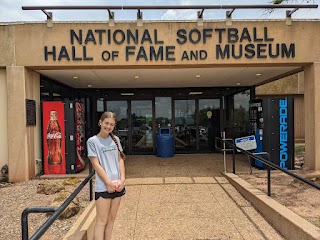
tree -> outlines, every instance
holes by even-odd
[[[291,2],[295,3],[297,1],[293,0],[272,0],[272,3],[275,4],[290,3]],[[302,2],[307,2],[305,3],[314,2],[313,0],[312,0],[302,0]]]

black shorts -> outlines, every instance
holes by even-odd
[[[123,190],[120,192],[118,192],[110,193],[106,191],[104,192],[95,192],[95,200],[99,199],[99,197],[101,197],[107,199],[112,199],[123,196],[126,192],[126,190],[124,187]]]

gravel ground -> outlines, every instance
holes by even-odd
[[[316,226],[320,228],[320,191],[283,173],[279,171],[271,171],[271,197],[292,211],[310,222]],[[267,194],[267,175],[266,171],[255,171],[253,174],[241,173],[236,174],[241,177],[256,188]],[[299,175],[303,177],[314,176],[318,176],[318,178],[314,177],[308,179],[313,179],[315,183],[320,184],[320,172],[317,172],[309,170],[302,170],[295,170],[294,172]]]
[[[11,183],[2,183],[0,186],[0,204],[1,208],[0,227],[0,238],[4,240],[10,240],[21,239],[22,234],[21,231],[21,215],[24,209],[28,207],[43,206],[50,206],[56,194],[51,195],[39,194],[37,192],[37,185],[45,180],[35,179],[23,183],[9,184]],[[44,240],[57,240],[62,238],[84,210],[89,203],[89,188],[88,183],[78,195],[80,205],[80,209],[79,213],[71,218],[64,220],[56,220],[51,226],[41,239]],[[29,238],[33,235],[38,228],[47,220],[46,213],[31,213],[28,218],[29,228]],[[78,186],[66,186],[66,190],[72,192]],[[56,179],[50,181],[59,182],[63,182],[63,179]],[[82,182],[85,179],[81,179]]]

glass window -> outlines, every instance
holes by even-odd
[[[104,103],[103,105],[104,101],[103,103],[103,98],[98,98],[97,101],[97,112],[104,112]]]
[[[171,126],[172,124],[172,117],[171,98],[169,97],[156,97],[155,100],[155,105],[156,121],[157,127],[164,127]]]
[[[246,135],[249,131],[249,106],[250,96],[250,92],[251,91],[247,90],[240,93],[234,95],[234,115],[233,113],[234,119],[234,125],[238,127],[238,131],[239,130],[241,135]]]

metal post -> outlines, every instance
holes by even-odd
[[[51,213],[55,212],[57,208],[55,207],[30,207],[28,208],[27,208],[23,211],[21,216],[22,232],[22,240],[28,240],[28,217],[29,213],[47,213],[51,212]]]
[[[226,157],[226,146],[225,141],[223,141],[223,149],[224,163],[224,172],[226,173],[227,172]],[[223,130],[222,135],[223,140],[226,140],[225,139],[225,130],[224,132]]]
[[[92,177],[89,182],[89,198],[91,202],[93,199],[93,182]],[[91,173],[93,169],[92,166],[90,159],[89,161],[89,172]]]
[[[271,173],[270,166],[267,167],[267,171],[268,177],[267,176],[268,179],[268,196],[271,196]]]
[[[235,147],[233,147],[233,174],[235,174]]]

